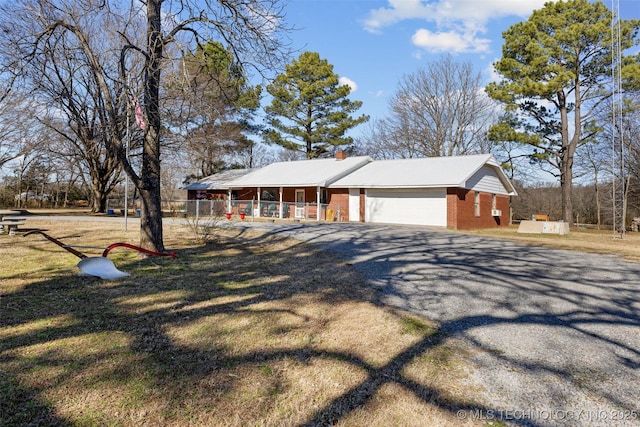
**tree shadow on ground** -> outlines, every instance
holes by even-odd
[[[338,227],[313,226],[280,228],[277,233],[300,236],[341,257],[367,276],[369,283],[378,290],[377,303],[408,310],[439,322],[442,333],[465,341],[476,353],[471,359],[476,365],[475,379],[488,385],[484,402],[490,402],[495,414],[514,423],[553,425],[559,421],[578,426],[586,420],[598,422],[618,420],[620,424],[633,423],[639,418],[637,403],[640,398],[640,296],[639,290],[640,265],[612,257],[534,247],[493,239],[414,227],[380,226],[363,226],[351,224]],[[572,419],[553,418],[554,414]]]
[[[359,284],[361,277],[349,267],[336,265],[334,257],[310,245],[278,237],[240,231],[234,236],[205,246],[181,250],[177,260],[118,258],[117,267],[133,275],[117,282],[67,274],[53,275],[51,266],[5,278],[29,282],[19,290],[0,294],[1,319],[0,324],[0,398],[3,402],[0,425],[62,425],[155,422],[172,424],[196,414],[192,424],[210,425],[209,418],[199,419],[197,413],[211,403],[206,394],[223,396],[252,389],[241,382],[255,379],[255,369],[263,370],[264,393],[255,399],[268,408],[284,388],[294,387],[270,371],[284,362],[305,367],[324,360],[341,365],[342,372],[359,371],[364,381],[354,380],[351,390],[319,412],[306,409],[281,424],[276,416],[270,424],[328,425],[339,421],[347,411],[365,402],[383,383],[394,382],[402,385],[424,401],[453,410],[468,404],[448,400],[437,390],[403,377],[403,367],[428,349],[440,344],[443,338],[435,332],[413,340],[413,344],[381,366],[364,357],[358,350],[324,348],[313,343],[313,337],[321,335],[332,317],[316,324],[310,321],[317,313],[307,313],[296,305],[311,301],[325,311],[344,303],[375,301],[375,292]],[[284,342],[265,342],[264,346],[250,346],[261,328],[280,331]],[[38,251],[51,248],[29,241],[24,244]],[[192,335],[183,338],[178,331],[187,327]],[[218,424],[243,425],[229,418]],[[247,338],[236,332],[233,328],[246,329]],[[254,396],[247,397],[248,412]],[[232,342],[225,341],[224,334],[235,338]],[[52,250],[44,255],[60,255]],[[282,245],[280,252],[271,249]]]
[[[562,339],[530,343],[517,334],[520,327],[534,326],[544,330],[527,331],[536,339],[548,337],[549,329],[567,331],[570,346],[582,339],[590,343],[576,345],[572,357],[581,357],[582,346],[596,344],[625,374],[636,369],[640,356],[637,338],[639,305],[635,280],[640,268],[631,264],[625,270],[601,265],[587,277],[583,271],[594,263],[594,258],[572,259],[569,265],[559,267],[554,257],[568,259],[568,253],[530,248],[482,238],[462,239],[453,233],[392,230],[387,236],[380,228],[291,227],[266,237],[241,230],[233,238],[181,251],[178,260],[135,260],[118,267],[135,275],[117,283],[68,275],[38,281],[0,297],[0,365],[48,375],[47,379],[26,388],[22,372],[6,371],[0,378],[2,400],[13,402],[0,415],[3,424],[26,424],[35,419],[46,425],[65,425],[77,422],[56,412],[48,390],[80,379],[88,384],[118,384],[141,378],[134,386],[137,397],[124,403],[125,410],[147,419],[158,410],[167,424],[204,405],[192,389],[199,383],[200,392],[225,396],[244,386],[237,373],[286,361],[304,366],[323,359],[340,362],[348,369],[362,373],[347,389],[301,415],[302,421],[283,423],[309,426],[337,424],[362,407],[386,384],[397,384],[421,400],[450,414],[487,414],[521,425],[545,425],[555,420],[515,418],[506,409],[523,411],[531,408],[487,404],[452,398],[437,388],[414,380],[405,374],[406,366],[451,337],[462,338],[478,351],[470,357],[494,387],[504,387],[501,377],[491,377],[504,368],[519,371],[527,381],[530,376],[545,379],[529,392],[565,409],[572,403],[553,400],[562,392],[592,394],[613,407],[631,410],[637,394],[637,375],[630,372],[627,396],[607,389],[609,379],[599,386],[580,376],[583,370],[600,377],[599,365],[534,357],[540,349],[572,352],[564,349],[548,349],[547,344],[561,345]],[[333,306],[346,302],[372,302],[381,307],[392,306],[437,320],[440,328],[415,340],[382,363],[373,363],[357,351],[321,348],[301,339],[322,333],[322,325],[306,330],[309,317],[295,305],[305,298]],[[264,394],[253,400],[264,406],[272,405],[282,387],[287,387],[277,375],[265,375]],[[251,340],[261,340],[256,331],[281,327],[287,346],[268,342],[259,348],[251,347]],[[271,250],[292,234],[313,233],[309,243],[286,244],[280,252]],[[631,340],[598,328],[613,326],[629,327],[637,336]],[[200,324],[202,337],[183,338],[174,331]],[[164,403],[157,408],[142,408],[159,393]],[[97,410],[82,420],[98,423],[105,414]],[[91,342],[96,351],[73,347]],[[246,328],[247,336],[234,334],[233,328]],[[365,276],[370,287],[355,286]],[[120,405],[113,396],[106,396],[107,403]],[[224,334],[242,340],[225,342]],[[64,350],[51,344],[67,341]],[[518,338],[520,351],[510,349]],[[333,255],[338,256],[344,265],[336,265]],[[504,326],[496,335],[488,332]],[[279,325],[277,320],[286,317],[288,321]]]

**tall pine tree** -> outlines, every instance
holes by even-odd
[[[505,105],[505,114],[501,122],[490,128],[489,137],[494,141],[517,142],[531,149],[530,155],[533,160],[545,163],[557,172],[561,183],[563,220],[573,224],[571,191],[573,179],[573,167],[576,150],[599,130],[593,121],[594,113],[611,94],[608,89],[611,80],[612,50],[611,11],[600,1],[568,0],[556,2],[547,2],[543,8],[535,11],[526,22],[517,23],[504,32],[503,57],[493,65],[503,79],[487,86],[487,94]],[[623,49],[631,47],[638,30],[638,21],[621,21],[621,44]]]
[[[308,159],[320,157],[334,149],[352,144],[354,139],[345,135],[348,130],[370,119],[366,114],[354,119],[351,114],[361,107],[362,102],[347,99],[352,89],[347,85],[340,85],[338,75],[333,72],[333,66],[314,52],[304,52],[299,58],[286,66],[286,71],[276,77],[275,81],[267,87],[267,92],[273,97],[271,105],[266,107],[268,128],[265,133],[265,142],[278,144],[286,149],[305,153]]]

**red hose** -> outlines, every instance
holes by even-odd
[[[136,250],[136,251],[151,255],[158,256],[170,256],[174,258],[178,257],[176,252],[157,252],[149,250],[133,245],[126,243],[115,243],[108,246],[104,251],[102,255],[103,257],[107,257],[109,252],[113,249],[117,247],[125,247]]]

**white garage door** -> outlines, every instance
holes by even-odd
[[[401,189],[368,189],[366,193],[365,222],[443,226],[447,226],[446,197],[446,189],[405,190]]]

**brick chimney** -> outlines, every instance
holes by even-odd
[[[338,150],[336,153],[336,160],[345,160],[347,157],[347,153],[343,150]]]

